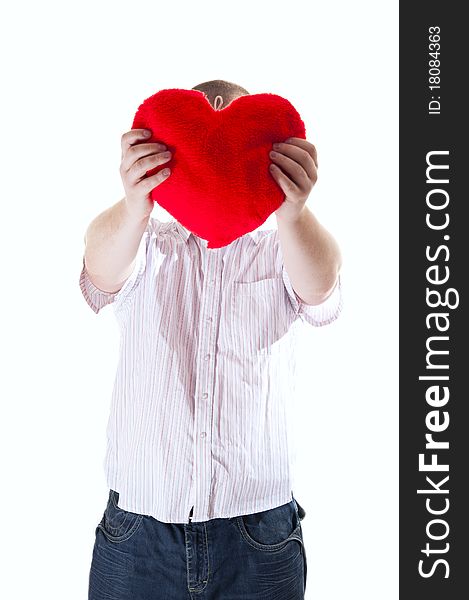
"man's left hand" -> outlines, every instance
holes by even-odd
[[[317,180],[317,171],[318,167],[316,147],[305,139],[293,137],[286,140],[282,143],[272,145],[276,155],[268,154],[272,161],[270,171],[275,180],[285,194],[284,201],[275,212],[278,217],[290,221],[296,220],[301,214],[309,195]]]

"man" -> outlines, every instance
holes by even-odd
[[[163,144],[145,143],[144,130],[131,130],[122,136],[121,175],[126,197],[96,217],[87,228],[80,287],[87,302],[95,312],[112,302],[121,330],[120,356],[113,392],[105,466],[110,498],[97,529],[90,574],[89,600],[111,597],[136,600],[149,597],[167,600],[200,597],[217,600],[227,597],[303,599],[306,582],[306,560],[300,522],[305,513],[292,494],[290,444],[285,418],[294,377],[294,325],[298,319],[319,327],[337,318],[341,308],[340,276],[341,257],[337,243],[305,204],[317,178],[317,152],[310,142],[296,138],[280,141],[272,156],[271,174],[286,196],[276,213],[278,229],[252,231],[222,248],[207,249],[207,243],[175,221],[163,222],[151,217],[153,205],[149,192],[171,176],[163,170],[148,178],[146,172],[171,159]],[[215,79],[195,86],[217,111],[248,92],[236,84]]]

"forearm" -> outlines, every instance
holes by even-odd
[[[278,232],[281,245],[285,268],[295,291],[302,301],[310,305],[320,304],[329,295],[336,281],[341,265],[341,255],[339,247],[332,235],[322,226],[312,212],[305,206],[296,220],[283,219],[277,215]]]
[[[88,226],[85,236],[85,266],[94,284],[104,291],[113,292],[119,290],[122,285],[132,271],[140,242],[151,215],[138,216],[129,212],[124,198],[98,215]]]

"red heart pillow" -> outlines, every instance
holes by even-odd
[[[270,155],[273,142],[281,142],[290,137],[305,138],[305,126],[298,113],[289,101],[277,95],[268,93],[240,96],[221,110],[214,110],[205,94],[199,90],[164,89],[146,99],[139,107],[134,118],[132,128],[148,128],[153,132],[149,142],[162,142],[172,153],[171,160],[148,171],[151,176],[167,166],[171,168],[171,176],[151,191],[151,197],[185,227],[207,241],[207,248],[216,248],[224,246],[262,224],[283,202],[285,195],[269,171]]]

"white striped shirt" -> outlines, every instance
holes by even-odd
[[[223,248],[208,249],[206,241],[193,234],[176,221],[162,222],[151,216],[138,249],[135,269],[117,293],[100,291],[90,280],[84,260],[79,282],[84,298],[95,313],[111,302],[122,334],[107,431],[107,447],[104,466],[108,486],[119,493],[119,506],[125,510],[148,515],[167,523],[187,523],[193,506],[193,521],[231,517],[266,510],[289,502],[292,498],[291,468],[294,451],[288,409],[295,385],[295,324],[303,322],[316,326],[328,324],[338,316],[342,303],[339,277],[333,292],[321,305],[305,305],[295,294],[284,266],[278,230],[256,230],[244,235]]]

